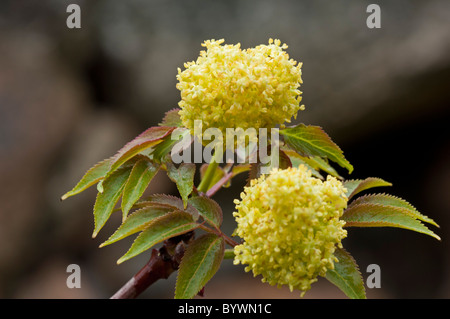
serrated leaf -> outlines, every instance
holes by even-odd
[[[104,178],[107,174],[110,168],[111,159],[106,159],[98,163],[88,170],[82,178],[73,189],[62,196],[60,200],[64,200],[70,197],[80,193],[91,186],[92,186]]]
[[[440,240],[440,237],[430,230],[418,220],[411,216],[406,209],[398,207],[375,204],[370,204],[362,203],[364,204],[354,205],[346,209],[341,219],[346,222],[345,227],[393,227],[406,229],[425,234]]]
[[[351,299],[366,299],[365,289],[363,279],[356,263],[352,256],[348,252],[343,249],[337,248],[334,253],[335,257],[340,261],[334,263],[334,269],[329,269],[326,274],[326,279],[335,285]]]
[[[174,208],[164,205],[153,203],[153,205],[149,205],[136,211],[131,214],[127,218],[108,240],[101,244],[100,247],[104,247],[143,230],[153,221],[158,218],[170,212],[174,211]]]
[[[179,113],[180,109],[179,108],[175,108],[166,112],[164,117],[162,121],[159,125],[161,126],[178,127],[182,126],[182,122]]]
[[[342,178],[338,173],[328,162],[328,161],[322,158],[316,156],[314,157],[308,158],[304,158],[304,161],[310,165],[313,165],[317,169],[325,172],[337,178],[342,179]]]
[[[175,183],[182,199],[183,200],[184,208],[186,208],[188,196],[192,193],[194,185],[194,178],[196,165],[192,163],[181,163],[178,168],[170,162],[166,162],[167,170],[167,174],[170,179]]]
[[[136,202],[141,197],[155,175],[158,171],[159,165],[152,163],[147,157],[143,157],[136,162],[126,183],[124,188],[122,201],[121,205],[123,214],[123,220],[125,220],[129,212],[132,207]]]
[[[154,220],[140,234],[136,239],[127,253],[118,260],[118,264],[130,259],[149,249],[153,246],[165,240],[188,232],[193,230],[200,225],[194,222],[191,215],[185,212],[179,211],[173,211],[175,212],[168,213]]]
[[[175,210],[183,211],[189,213],[192,217],[194,221],[197,221],[199,217],[199,213],[193,206],[188,203],[185,209],[182,199],[171,195],[163,194],[153,194],[146,198],[146,201],[140,202],[135,204],[135,208],[140,208],[156,204],[171,207]]]
[[[139,153],[161,142],[163,138],[169,135],[174,129],[173,127],[160,126],[162,127],[152,127],[148,129],[139,135],[134,139],[121,148],[118,152],[113,158],[110,171],[112,172],[118,168],[124,163]]]
[[[181,143],[187,136],[190,136],[190,131],[185,128],[176,128],[170,136],[165,137],[163,141],[155,147],[152,153],[153,159],[160,162],[164,160],[169,153],[171,153],[172,149],[177,143]],[[190,141],[185,144],[183,142],[182,147],[179,151],[183,151],[189,147],[193,140],[191,137]],[[178,139],[175,138],[178,137]]]
[[[338,164],[342,167],[347,169],[350,174],[353,170],[353,166],[347,161],[338,145],[333,142],[326,132],[324,132],[321,127],[315,126],[307,126],[303,124],[300,124],[294,127],[287,128],[280,130],[281,136],[282,134],[287,145],[288,145],[302,156],[309,157],[320,156],[318,157],[326,158]]]
[[[189,199],[188,202],[195,208],[196,208],[199,213],[203,218],[206,221],[211,225],[219,229],[223,220],[223,215],[222,210],[218,203],[212,199],[204,196],[196,196]]]
[[[224,239],[214,234],[204,234],[192,242],[188,247],[183,257],[179,268],[176,285],[175,295],[175,299],[190,299],[196,296],[198,292],[202,289],[218,270],[223,259],[224,253]]]
[[[346,194],[349,200],[354,196],[359,193],[365,190],[376,187],[392,186],[392,184],[383,180],[383,179],[380,178],[370,177],[363,180],[358,179],[352,180],[348,180],[343,183],[345,188],[347,189],[347,193]]]
[[[318,170],[317,165],[313,165],[316,163],[308,161],[312,159],[310,159],[306,157],[301,156],[297,153],[294,151],[285,150],[285,152],[290,158],[292,165],[292,167],[298,167],[299,165],[303,165],[307,167],[307,169],[311,171],[312,176],[323,180],[324,178],[320,173]]]
[[[392,206],[404,209],[406,213],[412,217],[431,224],[437,227],[440,227],[435,221],[428,217],[422,214],[413,206],[405,200],[391,195],[385,194],[371,194],[369,195],[362,196],[352,201],[349,208],[355,205],[364,204],[377,204],[387,206]]]
[[[131,167],[125,167],[117,170],[107,177],[103,182],[104,191],[102,193],[98,193],[94,207],[94,216],[95,226],[94,231],[92,237],[95,238],[98,233],[103,226],[109,218],[113,210],[121,195],[131,171]]]

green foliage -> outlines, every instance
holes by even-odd
[[[421,221],[429,223],[435,226],[440,227],[433,220],[417,211],[418,210],[405,200],[388,194],[370,194],[358,198],[350,202],[342,217],[346,223],[346,227],[393,227],[406,229],[429,235],[439,240],[439,236],[425,226]],[[349,200],[359,193],[370,188],[385,186],[391,186],[392,184],[381,179],[372,177],[362,180],[351,180],[344,182]]]
[[[87,171],[80,181],[76,185],[73,189],[62,196],[60,200],[64,200],[70,197],[80,193],[90,187],[94,185],[100,181],[106,176],[109,171],[112,159],[105,159],[97,164]]]
[[[222,223],[223,219],[222,209],[220,207],[215,201],[207,197],[201,196],[197,196],[189,199],[189,203],[194,207],[195,207],[204,220],[212,226],[219,229]]]
[[[176,128],[170,136],[166,136],[161,143],[155,146],[152,155],[153,159],[157,162],[163,162],[172,150],[173,146],[181,141],[188,136],[190,136],[189,130],[184,128]],[[193,140],[191,136],[191,144]],[[179,137],[177,138],[174,137]]]
[[[122,263],[165,241],[187,233],[201,231],[206,232],[188,244],[180,264],[176,284],[175,298],[193,298],[217,272],[224,257],[234,258],[234,250],[225,250],[225,244],[237,245],[222,232],[223,213],[219,204],[208,196],[220,188],[229,186],[232,178],[245,172],[249,173],[249,180],[260,177],[262,167],[272,163],[266,160],[237,165],[227,164],[221,167],[216,163],[202,165],[199,170],[201,181],[197,189],[194,184],[196,169],[195,164],[174,165],[169,154],[179,140],[172,140],[171,133],[177,128],[182,130],[180,139],[188,136],[189,131],[183,128],[178,113],[179,109],[168,111],[159,126],[149,128],[118,151],[115,156],[100,162],[87,171],[74,188],[62,196],[62,200],[77,194],[96,184],[98,192],[94,207],[94,238],[99,233],[114,211],[122,210],[122,223],[117,229],[100,247],[106,246],[133,235],[138,235],[129,249],[116,263]],[[350,202],[342,217],[346,223],[345,227],[396,227],[415,231],[440,239],[436,234],[422,223],[426,223],[439,227],[435,221],[419,212],[416,208],[403,199],[387,194],[370,194],[355,198],[359,193],[375,187],[392,186],[380,178],[370,177],[365,179],[347,180],[343,182]],[[280,130],[286,144],[279,152],[279,169],[302,165],[309,168],[315,177],[323,179],[328,175],[343,179],[329,162],[335,163],[352,173],[353,167],[345,158],[341,150],[320,127],[301,125]],[[334,268],[326,273],[326,278],[340,289],[350,298],[365,298],[365,289],[357,264],[348,251],[337,248],[334,255],[339,259]],[[181,197],[159,194],[142,197],[159,170],[165,171],[170,180],[174,182]],[[212,193],[206,192],[216,186]]]
[[[399,207],[387,205],[363,203],[363,204],[354,205],[345,210],[342,219],[346,221],[346,227],[393,227],[402,228],[415,231],[421,233],[426,234],[440,240],[440,237],[435,234],[419,221],[409,210]]]
[[[163,138],[169,135],[174,129],[173,127],[151,127],[142,133],[119,150],[117,154],[113,157],[110,169],[110,173],[111,172],[118,168],[124,163],[139,153],[161,142]]]
[[[167,170],[167,174],[170,179],[175,183],[177,187],[184,204],[185,208],[187,204],[188,196],[192,193],[194,185],[194,178],[196,166],[192,163],[181,163],[177,169],[174,164],[170,162],[166,162]]]
[[[150,183],[152,179],[156,174],[159,168],[159,165],[152,163],[146,156],[141,156],[142,158],[138,160],[135,164],[125,185],[123,193],[123,197],[121,205],[123,214],[123,220],[125,220],[130,210],[135,203],[139,200]]]
[[[334,254],[339,261],[334,264],[334,269],[327,271],[326,275],[326,279],[335,285],[351,299],[366,299],[365,289],[363,279],[356,263],[352,256],[344,249],[337,248]]]
[[[175,299],[192,299],[202,289],[218,270],[223,259],[225,247],[223,238],[213,234],[205,234],[194,240],[188,247],[181,262],[177,278],[175,294]]]
[[[347,194],[346,194],[349,200],[357,194],[365,190],[376,187],[392,186],[392,184],[383,180],[379,178],[370,177],[363,180],[348,180],[344,182],[344,185],[347,190]]]
[[[120,258],[117,262],[119,264],[136,256],[157,244],[165,240],[191,231],[199,227],[199,224],[195,222],[190,214],[180,211],[175,211],[163,215],[163,216],[153,219],[135,240],[128,252]]]
[[[180,127],[182,126],[182,122],[180,117],[179,114],[180,109],[178,108],[176,108],[166,112],[164,117],[162,121],[159,125],[161,126],[176,127]]]
[[[353,167],[345,158],[342,151],[320,127],[316,126],[307,126],[303,124],[299,124],[298,126],[287,128],[280,130],[280,134],[284,137],[286,144],[302,156],[310,158],[316,156],[330,160],[347,169],[350,174],[353,170]]]
[[[337,178],[342,179],[342,178],[338,173],[328,162],[328,160],[317,156],[308,157],[302,156],[296,152],[292,150],[287,149],[283,151],[289,156],[293,167],[297,167],[300,165],[304,165],[311,171],[312,175],[318,178],[323,180],[324,176],[319,172],[324,172],[328,174]]]
[[[103,247],[118,241],[124,238],[146,229],[151,222],[156,219],[166,214],[175,210],[173,207],[169,207],[165,205],[161,205],[156,203],[151,203],[154,205],[149,205],[136,211],[129,216],[120,226],[112,236],[99,247]]]
[[[94,215],[95,227],[94,232],[92,236],[95,238],[100,230],[104,225],[109,218],[113,210],[121,195],[129,176],[131,172],[131,167],[125,167],[117,170],[107,177],[103,182],[103,186],[104,190],[102,193],[98,193],[94,207]]]
[[[380,205],[388,207],[394,207],[404,211],[404,213],[414,218],[431,224],[437,227],[439,227],[435,221],[428,217],[422,214],[413,206],[405,200],[391,195],[385,194],[371,194],[360,197],[356,199],[350,204],[349,208],[353,207],[357,205],[367,204],[371,204]]]

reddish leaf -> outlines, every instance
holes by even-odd
[[[354,205],[346,209],[341,219],[346,222],[345,227],[393,227],[406,229],[429,235],[439,240],[440,240],[440,237],[430,230],[418,220],[412,216],[406,209],[398,207],[375,204],[364,204]]]
[[[178,127],[182,126],[182,122],[180,117],[179,114],[180,109],[179,108],[175,108],[166,112],[164,117],[162,121],[159,125],[161,126]]]
[[[406,201],[400,198],[391,195],[385,194],[369,194],[371,195],[366,195],[358,198],[352,201],[348,208],[350,208],[356,205],[365,204],[374,204],[386,206],[397,207],[405,210],[405,213],[415,218],[420,220],[431,224],[437,227],[440,227],[435,221],[428,217],[420,213],[416,208]]]
[[[142,151],[155,145],[161,142],[163,138],[169,135],[174,129],[173,127],[160,126],[162,127],[152,127],[148,129],[142,133],[134,139],[125,145],[113,158],[110,171],[112,172],[119,167],[128,160],[136,155]]]
[[[375,187],[392,186],[392,184],[383,180],[379,178],[371,177],[370,177],[363,180],[348,180],[344,182],[344,186],[347,190],[347,196],[349,201],[353,196],[365,190]]]

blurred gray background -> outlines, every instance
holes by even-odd
[[[348,178],[381,177],[393,183],[393,188],[380,190],[405,198],[442,226],[435,230],[443,241],[401,229],[351,229],[343,244],[355,257],[365,279],[367,265],[375,263],[381,266],[381,289],[367,289],[369,298],[450,298],[450,196],[450,136],[448,124],[450,117],[450,2],[446,0],[412,1],[377,1],[381,8],[381,29],[368,29],[366,25],[368,1],[256,1],[110,0],[80,1],[44,0],[38,1],[2,0],[0,8],[0,298],[108,298],[143,266],[150,254],[144,254],[117,267],[116,261],[130,246],[132,238],[101,249],[97,246],[114,231],[121,221],[115,215],[95,240],[91,239],[93,224],[92,210],[96,193],[95,188],[61,203],[59,199],[94,163],[112,155],[126,142],[147,128],[158,123],[166,111],[177,106],[180,96],[175,87],[177,68],[197,57],[203,40],[225,38],[227,44],[241,43],[244,48],[266,43],[271,36],[287,43],[289,56],[303,63],[303,93],[306,110],[299,113],[298,122],[322,126],[341,147],[356,170]],[[205,290],[205,298],[299,298],[299,293],[270,287],[227,259]],[[234,228],[232,198],[237,197],[246,180],[244,175],[216,196],[226,214],[226,229],[230,234]],[[141,298],[171,298],[174,292],[175,274],[166,281],[160,281],[143,294]],[[320,280],[304,298],[345,298],[343,294],[325,280]],[[81,5],[82,29],[68,29],[66,8],[71,2]],[[66,267],[73,262],[81,267],[82,289],[68,289]],[[158,175],[149,192],[178,194],[164,175]]]

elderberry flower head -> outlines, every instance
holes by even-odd
[[[194,132],[194,120],[202,120],[202,131],[211,128],[218,128],[225,137],[226,128],[253,128],[257,130],[261,128],[271,128],[286,122],[290,123],[292,117],[296,118],[297,111],[305,107],[299,105],[302,93],[299,89],[301,82],[301,64],[290,58],[284,50],[288,47],[279,40],[270,39],[268,45],[260,45],[253,48],[242,50],[240,44],[232,45],[222,45],[224,40],[207,40],[201,45],[206,47],[206,51],[201,51],[199,56],[195,62],[184,63],[185,70],[178,69],[178,82],[176,86],[181,92],[180,111],[180,116],[185,127]]]
[[[234,233],[243,239],[243,243],[234,248],[235,255],[234,264],[246,264],[246,271],[253,271],[254,276],[262,275],[262,281],[274,285],[288,285],[291,291],[297,289],[301,291],[303,295],[320,276],[325,276],[328,269],[334,269],[334,264],[337,260],[333,254],[337,246],[342,248],[341,240],[347,236],[347,232],[343,228],[345,222],[340,219],[347,204],[346,191],[342,183],[335,178],[330,176],[325,181],[312,177],[310,172],[305,166],[301,165],[297,168],[290,168],[282,170],[275,169],[268,175],[263,175],[258,179],[252,180],[250,186],[246,187],[241,195],[241,200],[235,200],[237,211],[233,213],[237,222],[237,228]]]

